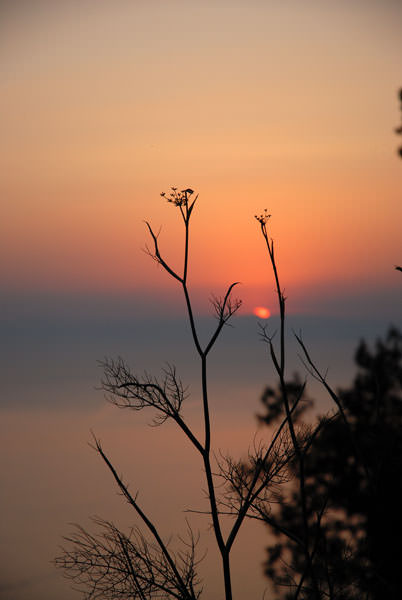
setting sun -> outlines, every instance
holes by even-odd
[[[260,306],[258,306],[254,308],[253,313],[258,317],[264,319],[268,319],[271,315],[271,314],[270,310],[266,307]]]

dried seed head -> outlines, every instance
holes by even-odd
[[[267,209],[265,208],[263,213],[259,215],[255,215],[256,220],[259,221],[261,225],[265,225],[268,221],[271,216],[271,214],[268,214]]]

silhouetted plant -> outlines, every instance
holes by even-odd
[[[138,528],[132,528],[127,536],[123,533],[111,522],[96,517],[93,522],[99,532],[94,536],[78,525],[74,534],[64,539],[74,546],[72,550],[66,549],[57,564],[65,569],[66,576],[71,578],[84,592],[87,598],[98,598],[114,600],[118,598],[156,598],[167,597],[185,599],[197,599],[200,593],[195,590],[200,586],[195,573],[195,549],[196,541],[190,529],[187,541],[182,540],[182,549],[176,553],[159,541],[153,542],[146,538]]]
[[[204,440],[199,439],[184,420],[180,409],[188,394],[173,366],[167,366],[161,379],[148,374],[140,376],[132,372],[123,359],[107,360],[102,364],[104,372],[102,387],[109,395],[110,401],[119,407],[136,411],[151,407],[155,413],[153,424],[160,425],[170,418],[174,420],[200,454],[205,474],[213,531],[221,555],[226,600],[232,597],[229,556],[234,541],[248,508],[249,503],[241,510],[228,536],[224,539],[214,476],[211,461],[211,433],[207,379],[207,359],[219,336],[223,327],[241,306],[241,302],[231,296],[236,283],[231,284],[222,300],[214,297],[212,302],[217,318],[215,330],[204,347],[201,343],[195,321],[187,283],[190,220],[198,197],[190,188],[180,191],[172,187],[169,193],[160,194],[178,209],[182,218],[185,234],[183,270],[179,273],[167,263],[161,252],[158,238],[150,224],[146,223],[153,245],[147,248],[149,255],[173,278],[179,283],[183,291],[193,340],[201,365],[202,400],[204,424]],[[56,559],[56,565],[64,569],[67,576],[79,584],[89,599],[101,596],[135,598],[147,598],[164,597],[194,599],[200,595],[199,582],[195,572],[196,565],[194,535],[190,536],[189,550],[176,555],[163,540],[157,529],[139,505],[136,497],[131,494],[104,451],[99,440],[94,437],[94,447],[109,468],[119,489],[142,521],[149,533],[150,539],[135,529],[129,537],[123,535],[110,521],[96,521],[102,532],[94,537],[80,527],[76,535],[66,539],[73,546]]]
[[[122,358],[102,362],[104,373],[102,387],[117,407],[135,411],[151,408],[154,412],[153,423],[159,425],[172,418],[199,454],[205,476],[209,507],[207,511],[220,555],[226,600],[232,600],[230,555],[235,539],[246,518],[257,519],[270,524],[274,531],[286,536],[298,549],[297,579],[293,579],[293,597],[321,599],[323,595],[321,564],[316,560],[327,531],[321,526],[329,500],[326,494],[312,505],[308,476],[308,455],[323,432],[338,418],[347,423],[346,415],[336,394],[332,395],[336,408],[335,413],[310,425],[301,424],[300,417],[312,402],[305,396],[305,384],[298,380],[288,381],[286,374],[285,319],[285,298],[279,280],[273,241],[268,232],[269,215],[266,211],[257,218],[274,276],[280,316],[280,331],[277,345],[266,329],[262,329],[262,337],[266,343],[279,380],[279,392],[266,392],[266,405],[271,412],[265,419],[277,428],[268,433],[266,442],[256,443],[250,448],[248,463],[222,454],[215,460],[211,452],[211,426],[207,376],[209,355],[225,325],[241,306],[241,302],[231,296],[236,283],[231,283],[222,299],[213,297],[212,304],[217,317],[215,329],[205,345],[201,344],[188,288],[189,227],[198,196],[189,188],[182,191],[172,187],[170,192],[160,195],[179,210],[184,226],[184,268],[179,272],[167,262],[160,249],[159,238],[150,224],[146,223],[151,240],[147,253],[182,287],[193,342],[200,360],[204,437],[197,436],[186,421],[181,409],[189,393],[173,366],[166,366],[161,379],[146,373],[141,376],[131,370]],[[75,534],[66,539],[70,546],[55,561],[84,593],[86,598],[137,598],[144,600],[167,598],[194,600],[201,595],[201,583],[197,574],[196,539],[189,528],[189,539],[179,552],[167,543],[116,470],[98,439],[94,436],[93,447],[108,467],[119,490],[142,522],[144,532],[134,528],[129,535],[122,534],[111,521],[95,520],[100,533],[93,535],[79,527]],[[294,490],[299,527],[292,530],[286,516],[276,507],[283,502],[289,489]],[[224,534],[222,524],[229,514],[233,518],[228,533]],[[324,568],[327,579],[331,580],[329,565]],[[310,357],[300,338],[307,363]],[[316,369],[310,360],[310,369]]]
[[[317,537],[313,566],[322,596],[342,600],[362,598],[379,600],[385,598],[395,600],[402,595],[399,569],[401,556],[402,520],[401,512],[402,494],[402,334],[391,328],[385,340],[378,340],[374,351],[370,351],[365,342],[361,342],[355,356],[358,372],[351,388],[333,391],[315,367],[307,353],[306,362],[312,374],[324,384],[342,408],[316,436],[305,461],[305,489],[307,520],[311,527],[317,522],[317,513],[321,514]],[[273,516],[265,520],[270,526],[275,518],[289,534],[285,535],[279,528],[275,528],[276,541],[269,546],[265,573],[278,584],[279,597],[294,598],[295,582],[301,579],[305,571],[305,558],[297,539],[303,534],[304,521],[299,508],[302,501],[300,487],[293,481],[288,490],[282,489]],[[299,597],[311,598],[311,574],[307,574]],[[279,390],[269,390],[270,405],[280,399],[283,393]],[[270,406],[266,415],[270,421]],[[265,405],[267,393],[262,397]],[[301,414],[294,418],[299,422]]]

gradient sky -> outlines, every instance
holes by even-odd
[[[149,416],[132,419],[106,405],[94,387],[100,378],[95,359],[120,354],[156,374],[166,359],[176,363],[193,392],[187,412],[198,423],[198,366],[189,347],[189,331],[180,319],[184,305],[177,286],[142,251],[147,241],[144,218],[159,230],[161,247],[174,267],[182,263],[182,232],[177,212],[158,195],[172,186],[193,188],[201,195],[192,222],[190,282],[197,313],[205,311],[210,291],[221,295],[229,283],[240,280],[244,308],[235,328],[227,329],[213,359],[211,382],[215,450],[222,447],[242,457],[253,438],[259,396],[266,382],[275,383],[251,313],[254,306],[268,306],[275,315],[272,278],[254,214],[269,209],[278,262],[290,312],[289,331],[303,326],[309,348],[334,385],[350,382],[353,351],[360,336],[371,340],[391,322],[400,323],[401,275],[393,266],[402,263],[402,162],[395,151],[400,143],[393,130],[401,122],[397,91],[402,85],[402,3],[398,0],[230,0],[56,0],[1,0],[0,5],[0,313],[2,356],[0,363],[2,501],[0,594],[11,600],[70,600],[77,597],[49,564],[70,520],[88,524],[88,514],[115,518],[124,526],[132,521],[102,466],[86,445],[93,427],[166,534],[184,522],[180,509],[196,505],[200,494],[200,466],[171,426],[161,430],[144,428]],[[267,533],[249,530],[234,551],[236,596],[261,598],[267,583],[260,573]],[[203,568],[209,580],[204,600],[216,600],[222,589],[214,570],[216,559],[211,548]],[[168,498],[161,504],[155,484],[162,475]],[[301,368],[293,342],[288,372]],[[201,523],[202,549],[209,545],[206,522]],[[196,315],[202,328],[212,322]]]
[[[267,207],[272,214],[272,234],[277,243],[282,279],[297,309],[306,295],[335,296],[397,285],[393,265],[401,260],[400,225],[402,214],[401,162],[396,155],[397,140],[393,130],[399,121],[397,90],[401,83],[401,4],[390,0],[383,2],[286,2],[102,1],[94,2],[2,2],[1,7],[0,147],[2,210],[1,260],[2,286],[12,293],[36,291],[118,293],[170,288],[171,284],[141,251],[146,241],[143,219],[150,219],[155,228],[163,225],[161,241],[171,261],[180,260],[179,223],[172,207],[165,205],[158,194],[172,185],[195,188],[200,194],[198,210],[194,213],[191,282],[196,290],[217,291],[233,280],[241,280],[246,313],[255,305],[270,303],[267,293],[269,278],[264,250],[253,215]]]

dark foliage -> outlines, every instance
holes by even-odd
[[[357,373],[351,388],[338,390],[338,398],[344,410],[347,422],[338,414],[327,422],[315,439],[305,459],[305,487],[309,524],[314,543],[313,563],[314,581],[319,583],[320,597],[346,600],[357,598],[397,600],[402,597],[402,586],[400,574],[402,530],[402,335],[397,329],[391,329],[384,340],[378,340],[373,351],[362,341],[356,352]],[[311,573],[306,573],[303,587],[297,591],[296,583],[305,572],[304,554],[300,546],[278,530],[274,530],[275,542],[268,549],[268,557],[265,568],[267,575],[275,580],[279,598],[313,598]],[[284,493],[276,509],[276,520],[297,538],[302,537],[303,521],[301,513],[300,489],[296,482]],[[267,390],[262,399],[268,410],[280,402],[281,393]],[[292,384],[296,389],[300,382],[296,379]],[[273,422],[268,415],[265,420]],[[300,421],[300,414],[294,419]]]
[[[283,402],[282,393],[278,393],[276,389],[272,388],[271,386],[267,386],[262,394],[261,401],[266,411],[265,413],[257,417],[260,422],[270,425],[282,419],[283,415]],[[286,382],[286,392],[291,405],[295,404],[300,396],[303,395],[303,402],[299,403],[293,413],[293,417],[295,421],[299,420],[304,413],[313,406],[313,401],[304,394],[303,384],[298,373],[295,373],[291,381]]]

